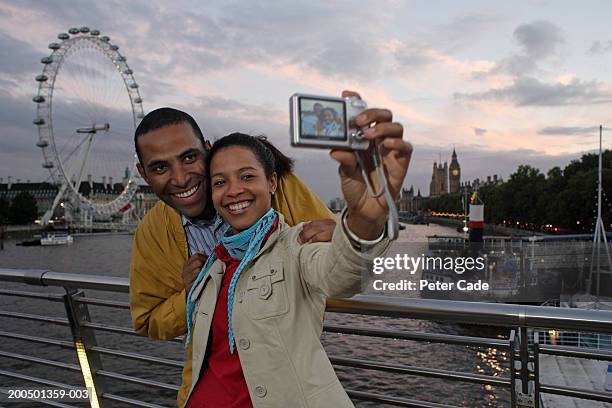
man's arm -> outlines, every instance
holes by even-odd
[[[140,224],[134,237],[130,269],[130,307],[133,324],[136,331],[156,339],[168,339],[178,337],[186,332],[185,306],[185,293],[183,280],[181,275],[186,256],[185,251],[173,235],[169,220],[161,216],[161,211],[157,208],[151,211]]]

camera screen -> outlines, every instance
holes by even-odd
[[[300,128],[300,137],[323,140],[331,140],[346,141],[347,137],[345,128],[346,118],[345,103],[340,101],[302,97],[299,100]]]

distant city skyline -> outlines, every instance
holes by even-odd
[[[0,0],[0,48],[5,56],[0,63],[0,177],[36,181],[47,180],[35,125],[36,107],[32,100],[38,89],[34,77],[42,72],[41,58],[50,54],[48,45],[71,27],[87,26],[108,35],[126,57],[138,83],[145,113],[160,106],[174,106],[193,114],[207,136],[213,140],[233,131],[265,134],[286,153],[296,159],[296,171],[326,202],[340,194],[335,176],[336,167],[324,151],[289,148],[287,98],[295,92],[337,96],[343,88],[359,91],[372,107],[389,107],[405,128],[405,138],[416,147],[406,184],[428,195],[433,161],[449,161],[454,146],[460,159],[462,182],[497,174],[505,180],[521,164],[528,164],[546,171],[556,165],[561,167],[598,147],[598,125],[604,124],[604,148],[610,145],[608,138],[612,97],[612,36],[608,20],[612,4],[605,1],[520,1],[509,3],[479,1],[443,2],[410,1],[344,2],[296,1],[285,7],[266,1],[202,2],[118,1],[104,2],[26,0],[18,3]],[[112,125],[118,139],[98,137],[105,150],[94,176],[120,179],[133,151],[131,130],[126,126]],[[58,73],[56,106],[78,110],[79,104],[64,97],[70,84],[61,81],[66,72]],[[82,62],[83,70],[95,78],[95,66]],[[119,98],[116,116],[128,109]],[[93,124],[75,120],[72,129]]]

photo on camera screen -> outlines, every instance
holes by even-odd
[[[300,137],[313,139],[347,141],[345,125],[346,121],[346,114],[344,102],[333,100],[317,99],[302,97],[299,100],[300,124]]]

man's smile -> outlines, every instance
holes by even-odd
[[[185,199],[183,198],[188,198],[195,194],[199,189],[201,185],[201,183],[197,184],[191,188],[185,191],[176,193],[170,193],[170,195],[180,198]]]

